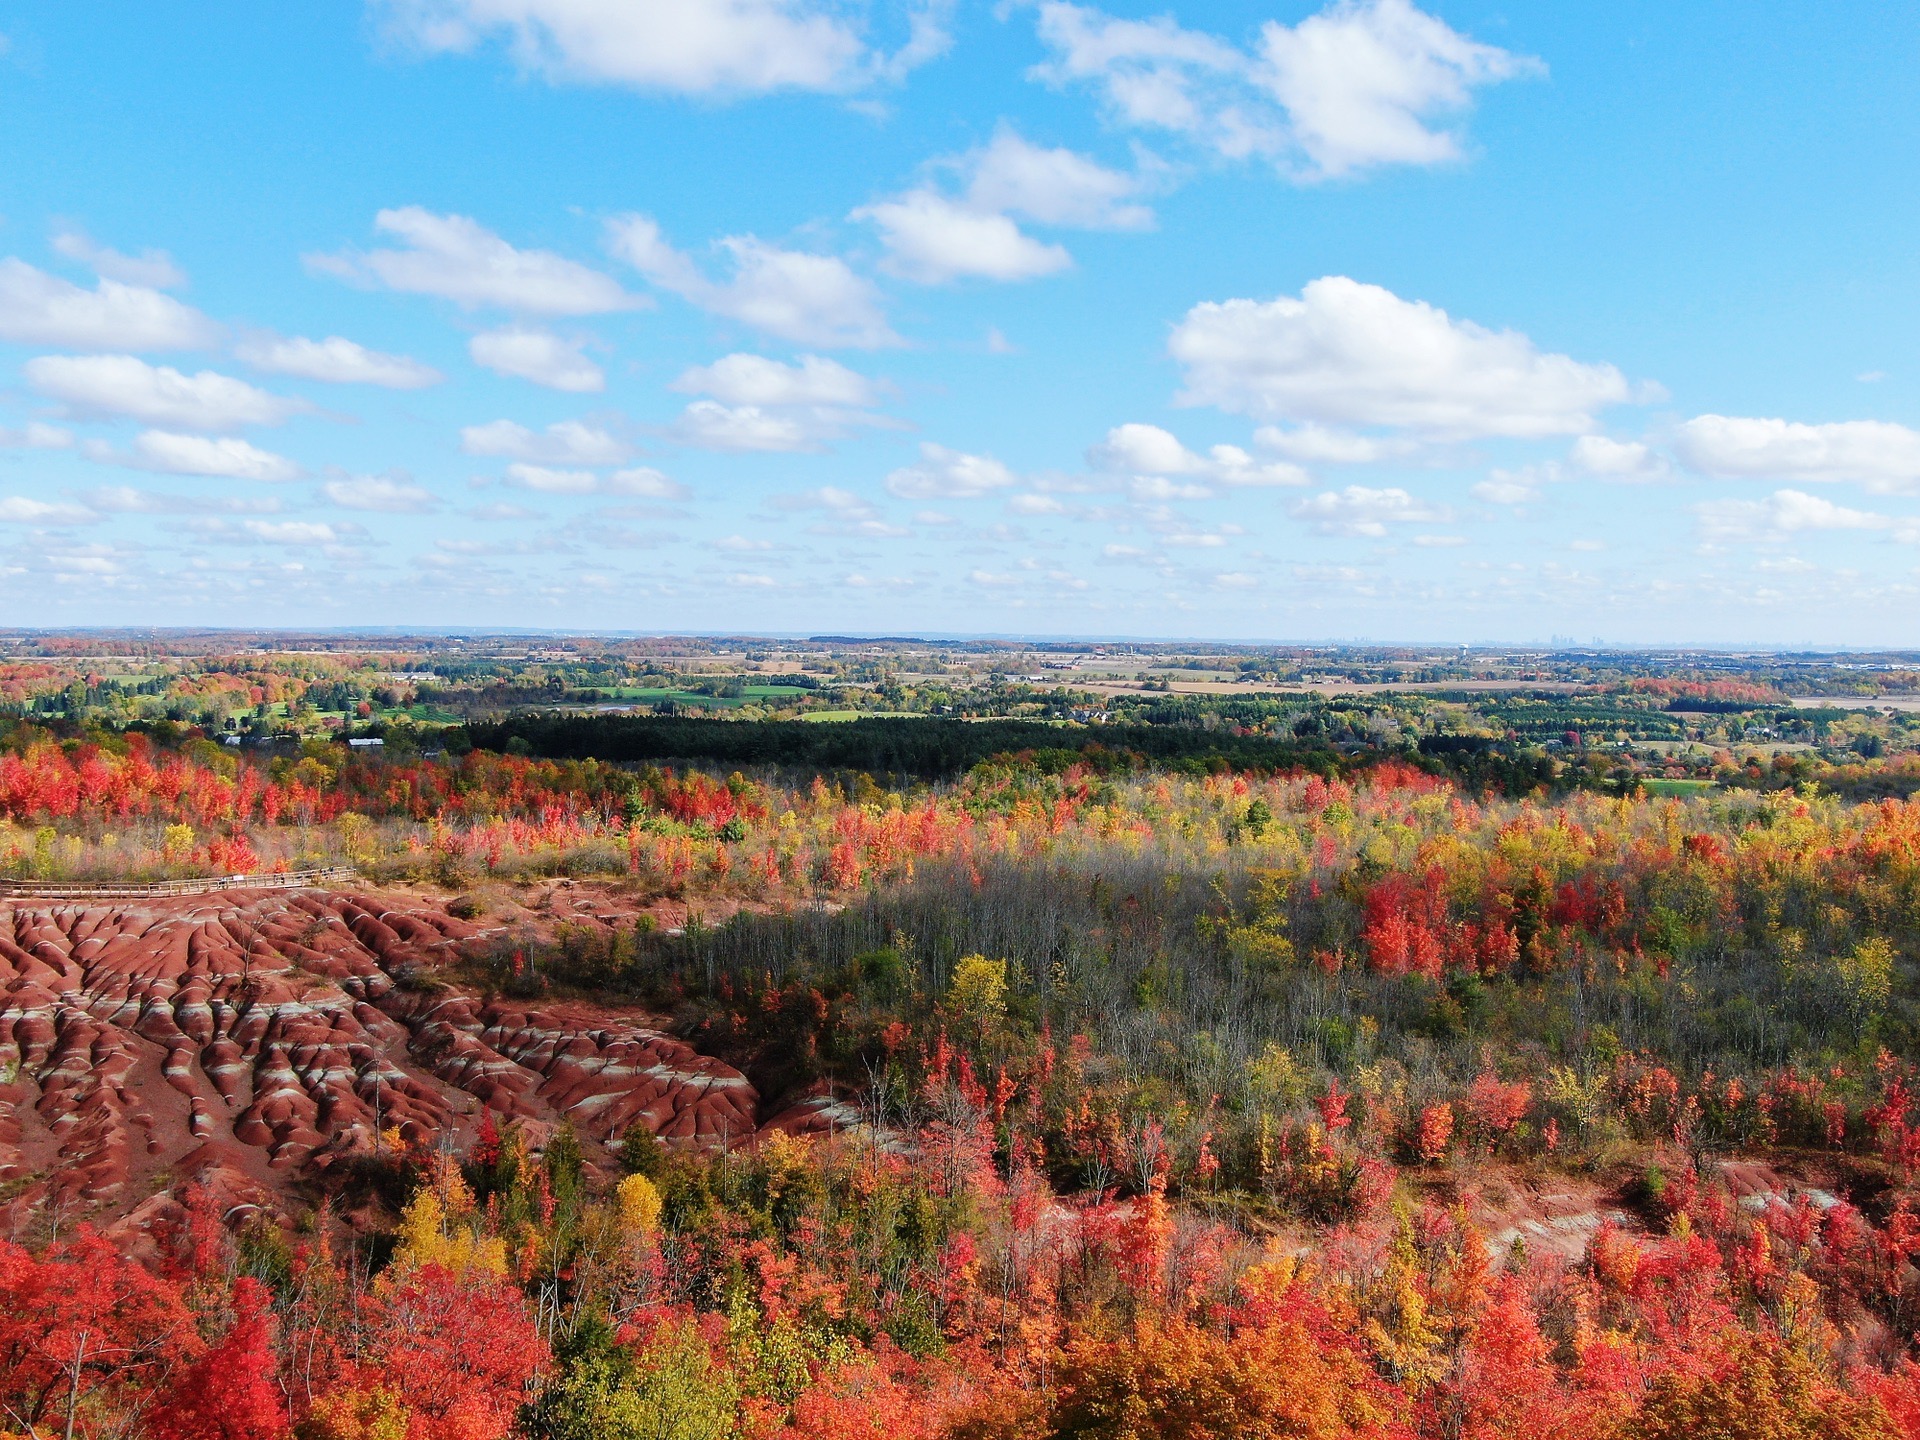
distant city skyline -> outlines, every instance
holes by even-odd
[[[385,0],[296,11],[218,1],[194,9],[18,0],[0,24],[0,625],[446,628],[725,634],[849,633],[1344,643],[1689,645],[1786,649],[1920,646],[1920,122],[1910,97],[1920,21],[1906,6],[1570,7],[1342,0],[1329,5],[922,0]]]

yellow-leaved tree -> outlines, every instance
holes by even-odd
[[[961,958],[955,963],[948,991],[948,1002],[954,1013],[983,1027],[989,1026],[1003,1017],[1006,1009],[1007,963],[1005,959],[992,960],[981,954],[975,953]]]
[[[647,1176],[637,1173],[624,1177],[615,1191],[620,1224],[626,1232],[641,1239],[650,1239],[657,1232],[662,1206],[662,1198],[658,1189]]]
[[[404,1269],[437,1267],[460,1277],[483,1275],[498,1278],[507,1273],[505,1243],[500,1237],[486,1234],[477,1219],[474,1197],[454,1162],[448,1157],[437,1158],[428,1177],[401,1213],[393,1265]]]

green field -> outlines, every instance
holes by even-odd
[[[751,701],[785,700],[803,697],[814,692],[804,687],[778,684],[745,685],[743,696],[721,697],[688,690],[633,686],[603,687],[601,691],[612,701],[635,701],[653,703],[669,701],[679,704],[720,708],[736,708]]]
[[[737,708],[746,702],[740,698],[719,697],[689,691],[652,687],[606,687],[603,692],[613,701],[629,700],[653,703],[668,701],[680,704],[721,708]]]
[[[809,722],[847,722],[860,719],[915,718],[915,712],[893,711],[860,711],[847,709],[806,712],[795,718]]]

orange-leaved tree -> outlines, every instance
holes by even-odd
[[[271,1298],[263,1284],[244,1275],[235,1282],[232,1299],[233,1319],[227,1331],[186,1369],[159,1402],[146,1432],[150,1440],[277,1440],[288,1433],[288,1416],[276,1378],[277,1365]]]
[[[1617,1440],[1860,1440],[1901,1440],[1901,1433],[1877,1399],[1853,1394],[1832,1382],[1805,1355],[1776,1338],[1737,1332],[1714,1363],[1673,1369],[1655,1378],[1637,1411],[1616,1431]]]
[[[33,1436],[53,1429],[73,1438],[122,1433],[175,1371],[203,1348],[189,1311],[176,1288],[118,1254],[111,1244],[84,1228],[75,1238],[36,1257],[16,1245],[0,1240],[0,1422]]]

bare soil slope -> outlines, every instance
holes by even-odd
[[[638,1120],[668,1139],[725,1144],[755,1130],[760,1098],[741,1073],[684,1045],[639,1016],[575,1005],[486,1002],[432,979],[479,932],[421,897],[325,891],[239,891],[121,904],[0,903],[0,1236],[49,1213],[145,1228],[177,1183],[197,1178],[232,1205],[258,1202],[374,1144],[376,1125],[418,1140],[473,1130],[484,1106],[523,1123],[538,1139],[565,1118],[586,1136],[604,1141]]]

